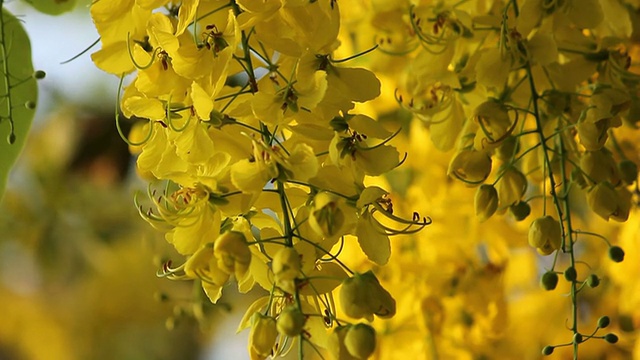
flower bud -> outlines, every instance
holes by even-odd
[[[271,266],[275,277],[276,285],[284,291],[288,293],[295,293],[295,280],[300,273],[301,267],[301,261],[300,256],[296,250],[292,247],[285,246],[278,251],[273,258]]]
[[[275,319],[271,317],[262,315],[259,311],[253,314],[251,321],[251,327],[248,346],[250,355],[252,360],[257,359],[265,359],[272,354],[272,350],[275,345],[278,333]]]
[[[573,343],[575,344],[579,344],[583,341],[583,337],[582,334],[578,333],[575,333],[573,337]]]
[[[622,160],[618,165],[618,169],[621,177],[623,181],[627,184],[632,184],[637,180],[638,176],[638,167],[633,161],[627,160]]]
[[[448,175],[456,178],[464,182],[472,184],[480,184],[488,177],[491,171],[491,157],[486,153],[482,151],[468,150],[463,150],[456,155],[452,160],[449,166]]]
[[[350,326],[344,338],[344,343],[347,350],[353,357],[360,359],[366,359],[372,355],[376,346],[376,334],[374,329],[366,324],[360,323],[355,325]]]
[[[553,290],[556,288],[558,281],[558,276],[555,272],[551,271],[547,271],[549,272],[545,272],[541,278],[540,282],[543,289],[549,291]]]
[[[576,267],[570,266],[565,270],[563,274],[565,279],[570,282],[573,282],[577,280],[577,272],[575,268]]]
[[[247,275],[251,260],[251,252],[247,244],[244,234],[236,231],[227,231],[219,236],[215,241],[214,246],[214,254],[217,260],[218,267],[229,275],[234,274],[237,280],[243,279]]]
[[[496,186],[501,206],[510,206],[520,201],[527,188],[527,180],[524,174],[515,168],[513,167],[508,167],[503,174]]]
[[[549,345],[548,345],[543,348],[542,353],[544,356],[548,356],[552,354],[554,351],[554,347]]]
[[[547,216],[541,217],[533,221],[530,226],[528,236],[528,241],[531,246],[537,248],[538,252],[543,255],[548,255],[560,248],[562,238],[560,223],[548,214]]]
[[[521,221],[525,219],[530,215],[531,209],[530,205],[526,202],[524,201],[520,201],[510,206],[509,209],[511,213],[514,217],[516,221]]]
[[[612,333],[609,333],[605,335],[604,338],[605,341],[611,344],[614,344],[618,342],[618,336]]]
[[[616,262],[622,262],[624,259],[625,253],[623,249],[618,246],[611,246],[608,251],[609,258],[613,261]]]
[[[300,334],[304,326],[306,319],[305,315],[301,311],[300,309],[293,305],[289,305],[283,309],[279,316],[277,320],[277,329],[280,334],[292,337]]]
[[[374,314],[381,318],[389,318],[396,314],[396,305],[395,301],[387,291],[382,286],[371,270],[363,274],[355,273],[353,277],[345,279],[340,290],[340,301],[343,311],[350,317],[358,319],[365,318],[371,321]]]
[[[345,337],[347,333],[351,326],[339,326],[334,328],[332,332],[329,336],[327,340],[327,348],[334,359],[339,360],[356,360],[357,358],[351,355],[346,348],[345,343]]]
[[[494,186],[488,184],[484,184],[477,188],[474,200],[475,213],[481,222],[485,221],[493,215],[497,209],[498,205],[498,194]]]
[[[597,275],[591,273],[587,279],[587,285],[592,288],[599,286],[600,282],[600,280]]]
[[[46,72],[42,70],[36,70],[33,75],[34,78],[38,80],[44,79],[46,76]]]
[[[599,328],[605,328],[609,326],[610,322],[610,318],[607,316],[603,316],[599,318],[597,324]]]

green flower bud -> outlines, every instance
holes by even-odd
[[[552,271],[546,271],[541,278],[540,282],[543,289],[550,291],[555,289],[558,283],[558,274]]]
[[[565,270],[563,274],[565,279],[570,282],[573,282],[577,280],[577,272],[575,268],[575,267],[570,266]]]
[[[547,216],[541,217],[533,221],[530,226],[528,236],[528,241],[531,246],[537,249],[540,254],[547,255],[560,248],[561,242],[561,230],[560,223],[548,214]]]
[[[484,184],[477,188],[474,200],[475,213],[481,222],[483,222],[490,218],[495,212],[498,206],[498,194],[494,186],[488,184]]]
[[[597,275],[591,273],[587,279],[587,285],[592,288],[599,286],[600,282],[600,280]]]
[[[275,318],[262,315],[259,311],[253,314],[251,321],[251,331],[250,329],[248,348],[252,358],[265,358],[271,355],[272,350],[275,345],[278,334]]]
[[[618,336],[612,333],[609,333],[605,335],[604,338],[605,341],[611,344],[614,344],[618,342]]]
[[[376,346],[376,334],[374,329],[366,324],[360,323],[349,327],[344,339],[344,343],[347,350],[351,355],[359,359],[366,359],[372,355]]]
[[[624,160],[617,164],[622,179],[625,183],[630,184],[634,183],[638,177],[638,166],[632,161],[628,160]]]
[[[396,305],[395,301],[387,291],[382,287],[371,270],[363,274],[355,273],[353,277],[345,279],[340,290],[340,301],[343,311],[350,317],[358,319],[365,318],[371,321],[374,314],[381,318],[389,318],[396,314]]]
[[[583,341],[583,337],[582,334],[578,333],[575,333],[573,337],[573,343],[578,344],[579,344]]]
[[[598,319],[597,326],[600,328],[605,328],[609,326],[610,322],[610,318],[607,316],[603,316]]]
[[[279,316],[277,320],[277,329],[280,334],[292,337],[300,334],[303,328],[306,321],[305,315],[296,306],[290,305],[283,309]]]
[[[618,263],[623,261],[624,259],[625,253],[623,249],[618,246],[611,246],[608,251],[609,258],[613,261]]]
[[[542,353],[544,356],[548,356],[552,354],[554,352],[554,348],[553,346],[547,345],[542,349]]]
[[[508,167],[503,174],[496,186],[501,206],[510,206],[520,201],[526,191],[528,183],[524,174],[514,167]]]
[[[456,155],[452,160],[449,166],[448,175],[456,178],[464,182],[472,184],[480,184],[488,177],[491,171],[491,157],[483,151],[467,150],[463,150]]]
[[[520,201],[509,207],[509,209],[511,213],[514,217],[516,221],[521,221],[525,219],[530,215],[531,209],[530,205],[526,202],[522,201]]]
[[[46,75],[45,71],[39,70],[38,70],[34,72],[33,77],[38,80],[44,79],[46,76]]]

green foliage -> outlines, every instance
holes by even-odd
[[[35,112],[31,104],[35,104],[37,100],[37,87],[31,57],[31,48],[28,36],[19,20],[3,8],[0,18],[0,94],[0,133],[6,140],[0,140],[0,197],[4,192],[9,172],[24,145]]]

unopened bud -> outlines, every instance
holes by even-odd
[[[623,261],[624,259],[625,253],[623,249],[618,246],[611,246],[608,251],[609,258],[613,261],[618,263]]]
[[[349,327],[344,339],[345,346],[348,352],[353,356],[359,359],[366,359],[372,355],[376,346],[376,334],[374,329],[366,324],[360,323]]]
[[[548,214],[547,216],[541,217],[533,221],[530,226],[528,236],[528,241],[531,246],[537,249],[540,254],[547,255],[560,248],[562,238],[560,223]]]
[[[576,267],[570,266],[565,270],[563,274],[565,279],[570,282],[573,282],[577,280],[577,272],[575,268]]]
[[[514,217],[516,221],[521,221],[525,219],[529,216],[531,212],[531,208],[529,204],[524,201],[520,201],[509,207],[509,209],[511,213]]]
[[[597,324],[599,328],[605,328],[609,326],[610,322],[610,318],[607,316],[603,316],[599,318]]]
[[[542,277],[540,282],[543,289],[550,291],[555,289],[558,283],[558,274],[552,271],[549,271],[544,273]]]
[[[288,336],[292,337],[300,334],[304,326],[306,319],[304,314],[296,306],[290,305],[283,309],[279,316],[277,320],[277,328],[279,333]]]
[[[604,338],[605,341],[611,344],[614,344],[618,342],[618,336],[612,333],[609,333],[605,335]]]
[[[592,288],[599,286],[600,282],[600,280],[597,275],[591,273],[587,279],[587,285]]]
[[[485,221],[493,215],[497,209],[498,205],[498,195],[497,191],[493,185],[483,184],[476,191],[474,201],[475,213],[481,222]]]

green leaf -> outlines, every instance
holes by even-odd
[[[31,57],[30,41],[20,21],[3,8],[0,18],[0,198],[4,192],[9,172],[16,160],[23,147],[35,113],[34,106],[37,101],[37,87]]]
[[[43,13],[51,15],[59,15],[66,12],[73,10],[76,4],[76,0],[23,0],[37,10]]]

